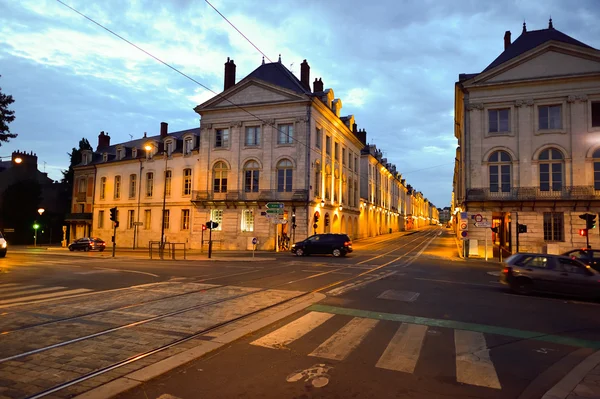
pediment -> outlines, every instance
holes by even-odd
[[[559,46],[544,46],[544,48],[534,50],[530,52],[500,65],[493,69],[479,75],[473,79],[473,83],[490,83],[527,80],[532,79],[562,77],[595,74],[600,74],[600,52],[596,50],[575,51],[572,49],[566,49]]]
[[[210,109],[226,107],[245,105],[255,105],[265,103],[287,102],[291,101],[306,100],[304,96],[289,90],[255,79],[251,79],[246,82],[241,82],[232,88],[198,106],[197,109]]]

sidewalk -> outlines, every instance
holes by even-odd
[[[591,399],[600,399],[600,350],[585,358],[580,364],[575,367],[561,380],[542,397],[542,399],[576,399],[580,398]]]

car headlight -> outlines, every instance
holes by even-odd
[[[4,241],[1,245],[2,248],[7,248],[7,243],[5,242]]]
[[[295,248],[296,246],[296,244],[292,244],[292,248]]]

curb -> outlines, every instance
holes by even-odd
[[[72,399],[107,399],[121,394],[165,373],[185,364],[198,359],[205,355],[222,347],[242,337],[267,326],[306,308],[311,305],[324,299],[326,295],[319,293],[312,293],[307,299],[283,309],[278,312],[219,336],[209,341],[202,342],[197,346],[193,348],[162,360],[158,362],[140,369],[79,395]]]
[[[561,380],[557,384],[544,394],[543,399],[565,399],[587,375],[590,371],[600,363],[600,351],[597,351],[586,358],[574,368]]]

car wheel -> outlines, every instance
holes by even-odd
[[[297,249],[296,250],[296,256],[303,256],[304,254],[304,253],[303,249],[299,248]]]
[[[6,256],[6,252],[2,252],[4,253],[0,253],[0,258],[4,258]]]
[[[100,247],[99,252],[103,252],[105,248],[101,248]]]
[[[337,248],[332,251],[332,255],[335,257],[340,257],[342,254],[341,250]]]
[[[531,281],[527,279],[523,278],[519,278],[514,281],[511,285],[511,290],[514,292],[522,295],[526,295],[531,293],[533,289],[533,285]]]
[[[84,251],[87,252],[89,251],[89,247],[85,246],[87,247],[84,247]]]
[[[74,248],[73,247],[69,247],[69,251],[73,252],[74,250]]]

